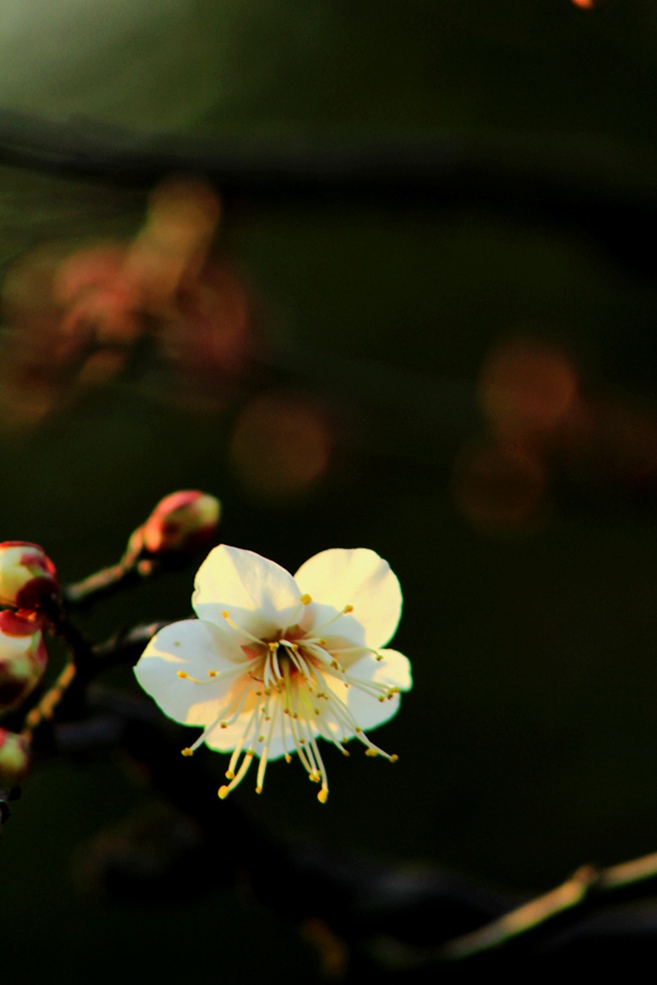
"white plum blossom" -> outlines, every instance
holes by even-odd
[[[369,549],[330,549],[316,555],[303,564],[294,577],[281,566],[253,552],[223,545],[210,552],[197,574],[192,604],[199,618],[173,623],[155,634],[135,668],[136,679],[169,717],[188,726],[203,726],[203,733],[182,754],[191,755],[203,743],[220,752],[233,752],[226,774],[229,782],[218,790],[222,799],[241,782],[255,757],[259,758],[255,791],[262,792],[267,762],[297,753],[311,780],[321,785],[317,798],[324,804],[328,796],[328,780],[317,740],[320,736],[348,755],[344,744],[355,737],[363,743],[367,755],[396,759],[372,743],[365,733],[390,719],[398,710],[401,692],[412,688],[409,660],[397,651],[383,648],[393,635],[400,619],[402,600],[399,582],[386,561]]]

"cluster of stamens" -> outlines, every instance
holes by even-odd
[[[377,662],[385,659],[378,651],[362,646],[327,647],[327,641],[318,635],[306,636],[296,623],[300,613],[312,600],[309,595],[303,595],[288,625],[271,640],[260,639],[236,623],[227,611],[221,613],[230,627],[248,641],[242,646],[246,659],[228,671],[208,671],[208,679],[201,681],[180,670],[177,677],[197,684],[242,677],[244,686],[233,689],[220,713],[191,746],[182,750],[183,755],[190,757],[216,727],[226,728],[239,718],[250,698],[255,698],[255,705],[232,755],[225,775],[229,783],[220,787],[218,794],[222,800],[243,780],[256,754],[260,757],[255,792],[260,793],[263,788],[270,746],[278,722],[286,761],[291,762],[291,753],[296,751],[311,781],[321,785],[317,797],[322,804],[328,799],[328,785],[325,767],[316,740],[319,736],[333,743],[346,757],[350,755],[343,743],[354,737],[361,741],[368,756],[383,756],[391,762],[398,760],[374,744],[364,733],[346,704],[330,687],[328,679],[338,679],[347,688],[353,686],[381,702],[391,699],[400,689],[352,676],[339,658],[344,655],[367,651]],[[325,629],[343,615],[353,611],[353,606],[349,605],[315,631]]]

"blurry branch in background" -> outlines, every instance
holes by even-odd
[[[3,109],[0,113],[0,163],[66,177],[149,189],[171,173],[200,174],[220,186],[228,203],[237,198],[301,201],[356,197],[360,201],[374,201],[388,208],[406,208],[414,204],[452,210],[473,208],[545,224],[574,229],[638,273],[654,278],[656,253],[652,234],[657,222],[656,161],[641,153],[595,138],[547,134],[535,136],[478,136],[355,138],[316,134],[254,140],[233,135],[208,141],[194,137],[132,132],[78,117],[59,123]]]
[[[238,138],[206,144],[190,138],[136,134],[82,120],[54,123],[0,111],[0,161],[74,178],[147,187],[163,178],[150,193],[143,226],[131,240],[45,245],[24,254],[8,270],[1,292],[5,325],[0,368],[0,424],[7,435],[28,433],[90,388],[116,380],[146,379],[145,392],[199,412],[230,411],[228,459],[242,487],[254,498],[275,501],[302,496],[329,472],[337,445],[369,455],[396,456],[453,472],[452,492],[460,513],[483,533],[505,535],[540,522],[556,475],[577,486],[586,475],[593,492],[605,481],[628,491],[657,492],[656,416],[622,402],[583,396],[572,357],[535,337],[498,343],[484,363],[478,393],[468,380],[450,380],[332,352],[271,345],[256,336],[253,299],[229,263],[215,254],[222,204],[207,179],[170,177],[171,171],[203,174],[217,183],[229,204],[243,196],[264,200],[331,200],[354,197],[386,208],[489,209],[507,216],[577,229],[650,278],[657,268],[651,236],[638,235],[657,221],[657,187],[653,162],[599,142],[549,136],[523,139],[470,137],[346,140],[314,138],[240,142]],[[101,575],[107,589],[113,578],[140,579],[139,564]]]
[[[145,219],[140,230],[128,241],[111,240],[72,244],[64,242],[45,244],[21,256],[8,270],[2,288],[2,313],[6,324],[0,368],[0,395],[3,429],[10,434],[37,426],[54,410],[61,408],[89,387],[106,384],[121,374],[125,375],[146,346],[154,347],[163,363],[174,366],[178,378],[192,382],[191,396],[199,405],[221,406],[246,357],[249,308],[243,286],[227,265],[210,255],[221,212],[221,202],[211,186],[197,179],[176,177],[161,182],[149,194]]]

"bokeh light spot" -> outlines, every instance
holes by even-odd
[[[483,440],[466,448],[457,461],[453,476],[452,490],[457,509],[470,524],[482,532],[495,535],[505,535],[521,530],[535,518],[542,502],[546,478],[544,464],[537,458],[525,451],[499,442]]]
[[[578,393],[578,378],[570,360],[562,351],[544,342],[527,338],[516,338],[501,342],[490,352],[483,365],[479,383],[479,396],[482,408],[494,433],[505,439],[519,440],[540,432],[549,431],[563,420],[577,399]]]
[[[244,407],[238,418],[232,438],[230,452],[233,467],[246,490],[258,497],[269,499],[284,499],[297,496],[315,485],[328,468],[331,451],[330,427],[323,414],[312,402],[302,396],[269,393],[254,398]]]

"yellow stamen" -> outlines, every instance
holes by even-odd
[[[177,676],[181,679],[186,679],[188,678],[188,674],[182,670],[178,670],[177,672]]]
[[[187,747],[181,750],[181,754],[186,757],[190,757],[193,756],[193,751],[191,748]]]
[[[354,611],[354,606],[350,604],[349,604],[344,607],[344,611],[343,609],[344,614],[348,614]]]
[[[218,792],[219,799],[225,799],[230,791],[238,785],[244,777],[250,766],[254,755],[253,750],[250,749],[245,752],[243,760],[237,773],[230,783],[221,787]]]
[[[238,625],[230,616],[228,610],[223,610],[222,615],[223,617],[233,629],[241,633],[249,639],[258,644],[263,644],[263,641],[244,628]]]
[[[328,792],[329,792],[327,787],[322,787],[318,793],[317,796],[318,801],[323,804],[327,802],[328,796]]]
[[[300,598],[300,602],[305,606],[306,606],[312,602],[312,598],[309,594],[305,593]]]

